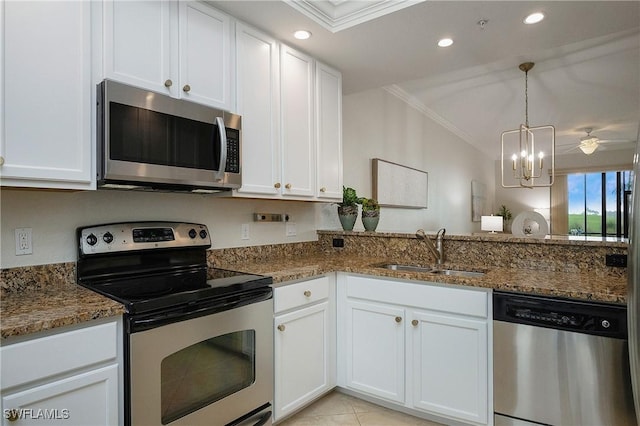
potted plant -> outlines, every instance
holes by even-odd
[[[362,210],[362,222],[366,231],[375,231],[378,224],[379,220],[380,207],[376,199],[361,198]]]
[[[342,226],[343,230],[352,231],[358,214],[358,209],[357,205],[359,202],[355,189],[343,186],[343,202],[338,204],[338,216]]]
[[[510,210],[504,205],[501,205],[501,206],[496,216],[502,216],[503,220],[503,228],[505,232],[510,232],[510,223],[512,218],[512,214]]]

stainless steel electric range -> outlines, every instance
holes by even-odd
[[[121,303],[126,307],[124,330],[125,425],[270,425],[273,394],[273,330],[271,324],[273,309],[271,277],[207,267],[207,249],[211,247],[211,238],[206,225],[174,222],[129,222],[82,227],[77,230],[79,249],[77,265],[77,283]]]

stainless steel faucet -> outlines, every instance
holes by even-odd
[[[444,253],[443,241],[444,237],[446,231],[444,227],[438,230],[436,237],[436,243],[434,247],[434,245],[429,237],[425,233],[423,229],[419,229],[415,234],[417,238],[422,240],[426,243],[429,250],[435,258],[438,265],[443,263],[445,258]]]

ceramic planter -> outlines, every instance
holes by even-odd
[[[377,227],[379,220],[379,210],[372,211],[362,211],[362,222],[364,227],[366,231],[374,231]]]
[[[338,206],[338,216],[342,226],[343,230],[348,231],[353,230],[354,225],[356,221],[358,213],[358,208],[355,204],[354,206]]]

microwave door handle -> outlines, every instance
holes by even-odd
[[[218,166],[218,170],[216,174],[216,179],[223,180],[225,172],[227,156],[227,143],[226,130],[223,119],[222,117],[216,117],[216,123],[218,130],[220,138],[220,161]]]

